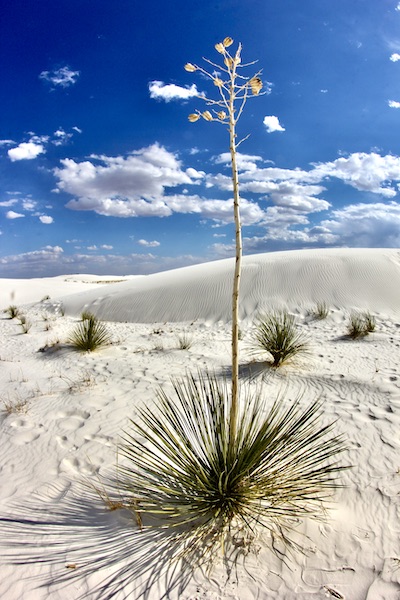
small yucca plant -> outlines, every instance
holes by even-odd
[[[6,309],[3,311],[7,314],[8,314],[10,319],[13,319],[19,316],[20,312],[20,311],[17,306],[13,305],[11,305]]]
[[[253,351],[256,355],[267,351],[272,357],[274,367],[278,367],[291,358],[299,354],[309,351],[309,344],[306,337],[296,328],[295,317],[286,311],[282,311],[259,317],[254,334]]]
[[[312,316],[313,315],[315,319],[322,320],[326,318],[328,316],[329,312],[329,308],[327,304],[327,303],[322,301],[317,303],[315,308],[312,312]]]
[[[81,320],[84,321],[89,319],[93,316],[95,315],[89,311],[86,310],[81,313]]]
[[[87,319],[78,324],[68,340],[71,345],[76,349],[82,351],[93,351],[111,343],[111,338],[106,325],[97,319],[94,315],[90,315]]]
[[[124,466],[119,463],[119,485],[128,505],[135,504],[145,527],[155,526],[170,529],[173,545],[180,555],[199,552],[210,559],[217,544],[224,546],[235,537],[235,532],[247,531],[252,537],[254,528],[260,524],[273,534],[282,535],[285,530],[290,531],[290,519],[310,515],[316,517],[323,515],[322,503],[332,492],[340,466],[330,460],[343,450],[342,438],[331,434],[332,425],[319,425],[320,403],[314,403],[303,410],[296,401],[286,408],[277,400],[265,414],[260,394],[248,395],[239,412],[239,426],[234,440],[230,437],[229,426],[231,397],[226,383],[222,384],[213,376],[207,373],[197,379],[192,376],[174,382],[174,399],[170,398],[162,389],[158,393],[158,407],[144,407],[124,438],[120,453],[124,460]]]
[[[349,321],[347,327],[348,336],[352,339],[356,339],[364,337],[376,330],[376,322],[375,317],[368,312],[359,314],[357,313],[352,313],[349,318]]]

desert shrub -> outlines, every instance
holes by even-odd
[[[192,348],[193,342],[193,337],[187,331],[183,331],[182,333],[178,335],[178,340],[179,348],[183,350]]]
[[[326,319],[329,313],[329,307],[326,302],[322,301],[317,303],[311,314],[316,319],[321,320]]]
[[[13,319],[19,316],[20,312],[20,311],[17,306],[13,305],[11,305],[6,309],[3,311],[7,314],[8,314],[10,319]]]
[[[288,360],[296,355],[307,352],[309,348],[309,344],[305,335],[296,329],[295,318],[286,311],[282,311],[259,317],[254,334],[254,342],[252,348],[255,354],[266,352],[272,356],[274,367],[278,367]]]
[[[349,318],[347,329],[348,336],[352,339],[356,339],[361,338],[366,336],[371,332],[375,331],[376,323],[375,317],[368,312],[363,313],[352,313]]]
[[[260,393],[247,396],[241,406],[237,435],[232,439],[229,427],[231,396],[227,385],[208,373],[195,379],[192,375],[174,382],[174,397],[159,389],[157,407],[143,407],[132,423],[132,430],[125,433],[120,451],[123,461],[119,461],[119,485],[128,505],[135,504],[145,527],[158,526],[170,529],[172,538],[178,545],[180,554],[199,552],[212,558],[216,545],[221,543],[224,549],[237,532],[245,530],[251,535],[255,526],[260,525],[290,540],[291,519],[310,515],[316,517],[322,514],[322,504],[336,485],[337,472],[342,468],[330,460],[343,450],[343,441],[330,433],[332,425],[320,426],[321,405],[315,402],[303,410],[297,401],[284,408],[281,400],[274,402],[267,411]]]
[[[365,312],[363,315],[365,326],[366,329],[368,333],[371,333],[375,331],[376,327],[376,321],[375,317],[368,312]]]
[[[24,315],[20,315],[19,320],[20,320],[20,324],[22,328],[22,332],[25,334],[27,334],[31,328],[32,326],[32,322],[27,319]]]
[[[93,351],[111,343],[110,335],[105,324],[97,319],[95,316],[91,315],[90,317],[78,324],[68,340],[69,343],[76,349],[82,351]]]

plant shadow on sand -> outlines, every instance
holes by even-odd
[[[43,589],[43,597],[72,597],[76,600],[87,598],[99,600],[148,598],[152,595],[158,599],[180,598],[196,570],[201,575],[208,577],[210,573],[210,556],[194,555],[184,559],[179,557],[182,549],[179,536],[167,529],[153,526],[142,530],[137,524],[134,513],[125,508],[110,510],[106,507],[97,493],[82,483],[72,492],[65,493],[65,486],[50,484],[43,495],[37,494],[27,502],[12,506],[8,515],[0,517],[2,536],[0,544],[3,564],[11,566],[25,565],[24,579],[31,582],[33,589]],[[226,580],[234,576],[239,559],[247,554],[243,548],[237,548],[232,555],[228,554],[222,559]],[[26,576],[26,565],[31,575]]]

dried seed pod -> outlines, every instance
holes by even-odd
[[[218,43],[215,45],[215,49],[220,53],[223,54],[225,52],[225,48],[223,44],[224,43]]]
[[[218,118],[221,120],[225,120],[227,116],[227,114],[223,111],[221,111],[217,113]]]
[[[208,111],[204,111],[202,114],[202,116],[205,120],[210,121],[214,120],[213,119],[212,114]]]
[[[251,88],[251,90],[254,95],[258,95],[261,90],[263,86],[261,79],[257,77],[253,77],[249,82],[249,84]]]
[[[191,122],[197,122],[195,121],[199,120],[200,116],[201,115],[193,113],[188,116],[188,120]]]
[[[184,67],[185,70],[189,72],[193,72],[197,70],[197,67],[194,65],[190,63],[186,63]]]
[[[230,46],[233,43],[233,39],[230,37],[226,37],[223,41],[222,43],[225,48]]]
[[[213,82],[215,86],[220,87],[223,85],[223,81],[219,78],[217,77],[213,79]]]

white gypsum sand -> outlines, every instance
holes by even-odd
[[[346,435],[348,450],[340,459],[354,467],[341,475],[343,484],[328,507],[326,521],[292,523],[304,552],[289,553],[275,540],[281,554],[271,551],[271,540],[264,534],[249,547],[244,539],[245,566],[239,562],[229,577],[219,556],[211,574],[196,571],[180,589],[174,585],[174,569],[179,574],[179,565],[168,563],[162,538],[141,532],[131,514],[121,509],[110,511],[91,486],[104,490],[116,475],[117,443],[140,405],[153,403],[158,385],[171,390],[170,378],[208,368],[222,375],[230,371],[230,304],[233,260],[225,260],[110,284],[120,277],[70,276],[37,280],[1,280],[1,309],[15,303],[33,326],[25,335],[17,319],[0,318],[1,439],[0,452],[0,597],[12,600],[100,598],[161,600],[170,585],[169,599],[296,600],[343,597],[349,600],[396,600],[400,594],[400,250],[342,249],[283,252],[244,257],[241,296],[241,372],[248,385],[257,386],[265,375],[264,394],[272,402],[280,393],[286,406],[298,397],[304,407],[317,398],[324,399],[324,423],[337,420],[335,431]],[[258,313],[284,307],[297,316],[298,327],[309,335],[312,352],[274,371],[261,359],[256,362],[250,351],[252,326]],[[106,321],[114,343],[98,352],[83,354],[71,350],[64,344],[85,309]],[[351,311],[368,311],[376,317],[376,331],[354,342],[344,335]],[[326,319],[318,320],[309,315],[320,301],[330,309]],[[191,337],[191,348],[180,350],[179,336]],[[14,291],[14,302],[7,295]]]

